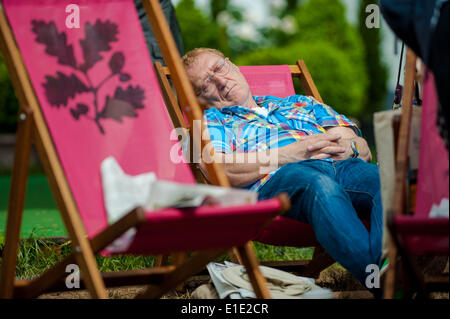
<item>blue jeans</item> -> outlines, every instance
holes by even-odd
[[[366,274],[366,266],[370,264],[381,266],[382,238],[382,214],[381,193],[378,167],[359,159],[348,159],[343,161],[331,162],[320,160],[307,160],[288,164],[281,167],[259,191],[259,199],[265,199],[270,198],[281,192],[287,192],[290,197],[292,206],[285,216],[310,224],[314,229],[317,240],[327,252],[365,286],[365,281],[370,272]],[[365,228],[358,214],[370,213],[370,232]]]

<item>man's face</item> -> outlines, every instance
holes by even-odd
[[[227,106],[239,105],[244,107],[247,106],[252,97],[247,81],[238,68],[227,59],[210,52],[204,52],[197,56],[196,61],[187,68],[188,75],[191,81],[200,104],[209,107],[221,108]]]

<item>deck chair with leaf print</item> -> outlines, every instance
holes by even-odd
[[[176,142],[169,139],[173,127],[168,116],[135,8],[132,0],[79,0],[68,11],[79,12],[79,21],[67,13],[67,0],[2,0],[0,11],[0,44],[20,105],[16,147],[0,281],[0,298],[35,297],[47,291],[65,289],[66,265],[77,264],[80,268],[82,284],[94,298],[107,298],[105,287],[138,284],[151,284],[152,288],[142,293],[140,297],[159,297],[235,246],[245,265],[257,297],[266,299],[270,296],[252,247],[248,243],[274,218],[288,208],[289,202],[284,196],[251,204],[231,206],[204,206],[184,209],[168,208],[150,211],[137,207],[116,222],[109,225],[103,197],[100,165],[105,158],[112,156],[129,176],[153,171],[158,179],[193,185],[195,181],[187,163],[173,163],[169,153]],[[71,254],[37,278],[19,280],[15,278],[20,229],[24,204],[29,153],[32,141],[36,147],[73,247]],[[187,251],[196,252],[177,267],[169,266],[115,273],[100,273],[94,256],[131,228],[135,228],[135,235],[123,254],[149,255]],[[175,46],[158,0],[145,1],[153,27],[161,42],[167,42],[170,49]],[[177,61],[164,49],[164,58],[169,61],[174,81],[187,96],[193,96],[192,90],[180,68],[175,68]],[[212,176],[221,179],[220,166],[213,163],[209,167]]]

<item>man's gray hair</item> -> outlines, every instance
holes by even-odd
[[[206,53],[210,53],[218,55],[220,57],[225,58],[224,54],[220,51],[216,49],[208,48],[196,48],[192,50],[183,55],[182,60],[183,63],[186,68],[188,67],[196,61],[197,57],[201,54]]]

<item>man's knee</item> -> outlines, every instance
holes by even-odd
[[[318,175],[315,179],[311,180],[310,184],[307,191],[311,196],[317,196],[325,200],[334,196],[339,195],[343,193],[341,186],[328,176],[322,175]]]
[[[348,159],[345,164],[346,165],[340,168],[345,170],[340,175],[344,174],[343,177],[348,180],[349,178],[353,181],[354,185],[363,184],[369,184],[374,187],[380,187],[380,180],[379,169],[377,165],[363,161],[359,159]]]

